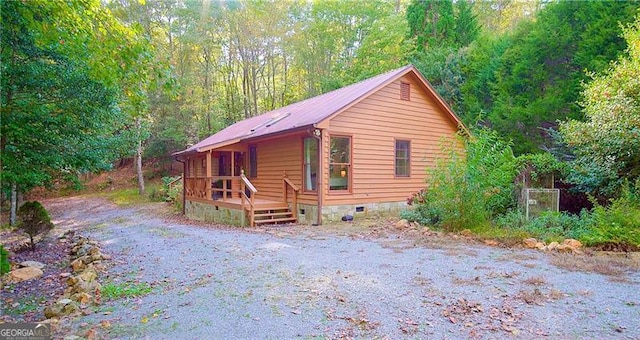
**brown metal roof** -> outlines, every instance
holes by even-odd
[[[250,118],[240,121],[199,142],[183,151],[173,154],[176,155],[194,152],[200,152],[236,143],[247,139],[274,134],[305,127],[312,127],[331,117],[387,84],[412,71],[418,76],[457,123],[462,126],[461,121],[438,95],[420,73],[413,65],[408,65],[333,91],[314,97]]]

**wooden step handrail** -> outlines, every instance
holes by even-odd
[[[293,191],[292,204],[291,213],[292,211],[292,217],[297,220],[297,197],[300,190],[298,186],[293,183],[288,177],[285,170],[283,173],[283,201],[285,205],[288,205],[288,190],[289,186]]]
[[[244,212],[245,208],[245,201],[247,201],[249,205],[249,218],[250,226],[255,226],[255,204],[254,200],[255,198],[255,194],[259,191],[255,187],[245,175],[244,170],[241,170],[241,176],[240,174],[241,182],[241,190],[240,194],[241,198],[241,204]],[[246,191],[247,187],[250,190],[251,194],[248,198]]]

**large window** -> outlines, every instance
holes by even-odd
[[[406,140],[395,140],[395,176],[400,177],[410,177],[410,142]]]
[[[330,137],[329,179],[329,189],[332,191],[347,191],[351,190],[350,180],[351,178],[351,138],[342,136]]]
[[[303,187],[305,191],[315,191],[317,187],[318,165],[318,139],[311,137],[304,139],[304,162],[303,166],[304,178],[304,183]]]
[[[255,145],[251,145],[250,147],[249,145],[249,161],[250,165],[249,172],[249,177],[252,178],[256,178],[257,176],[257,148]]]

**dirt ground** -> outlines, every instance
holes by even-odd
[[[59,274],[68,271],[68,245],[57,237],[70,229],[97,240],[112,257],[107,270],[99,275],[104,287],[148,287],[144,294],[129,292],[86,308],[81,314],[65,318],[56,323],[56,337],[75,336],[90,338],[420,338],[611,338],[640,338],[640,258],[631,254],[605,254],[587,251],[584,255],[552,254],[518,248],[491,246],[461,235],[446,235],[415,226],[397,229],[394,218],[378,217],[317,227],[285,226],[242,229],[191,222],[173,214],[169,207],[161,203],[119,207],[95,195],[44,200],[57,227],[35,253],[17,250],[19,242],[13,233],[2,232],[2,242],[14,250],[12,261],[31,259],[46,263],[45,275],[37,280],[4,286],[2,290],[3,321],[41,321],[43,307],[64,290],[64,280]]]

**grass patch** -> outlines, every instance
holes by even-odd
[[[117,205],[123,206],[139,204],[153,202],[154,200],[150,197],[151,193],[157,192],[159,185],[157,184],[151,184],[146,187],[147,194],[143,195],[140,195],[137,187],[135,188],[131,188],[119,189],[107,192],[102,194],[103,195]]]
[[[31,312],[38,310],[42,304],[46,301],[46,297],[32,295],[24,297],[18,300],[15,305],[13,304],[6,304],[3,309],[4,314],[15,316],[19,316]]]
[[[142,296],[148,294],[154,290],[149,284],[145,283],[126,282],[124,283],[108,283],[103,286],[101,291],[102,295],[106,300],[110,300],[124,298],[130,298]]]
[[[123,206],[150,202],[149,198],[145,195],[140,195],[137,188],[129,188],[125,189],[115,190],[104,194],[110,200],[117,205]]]

